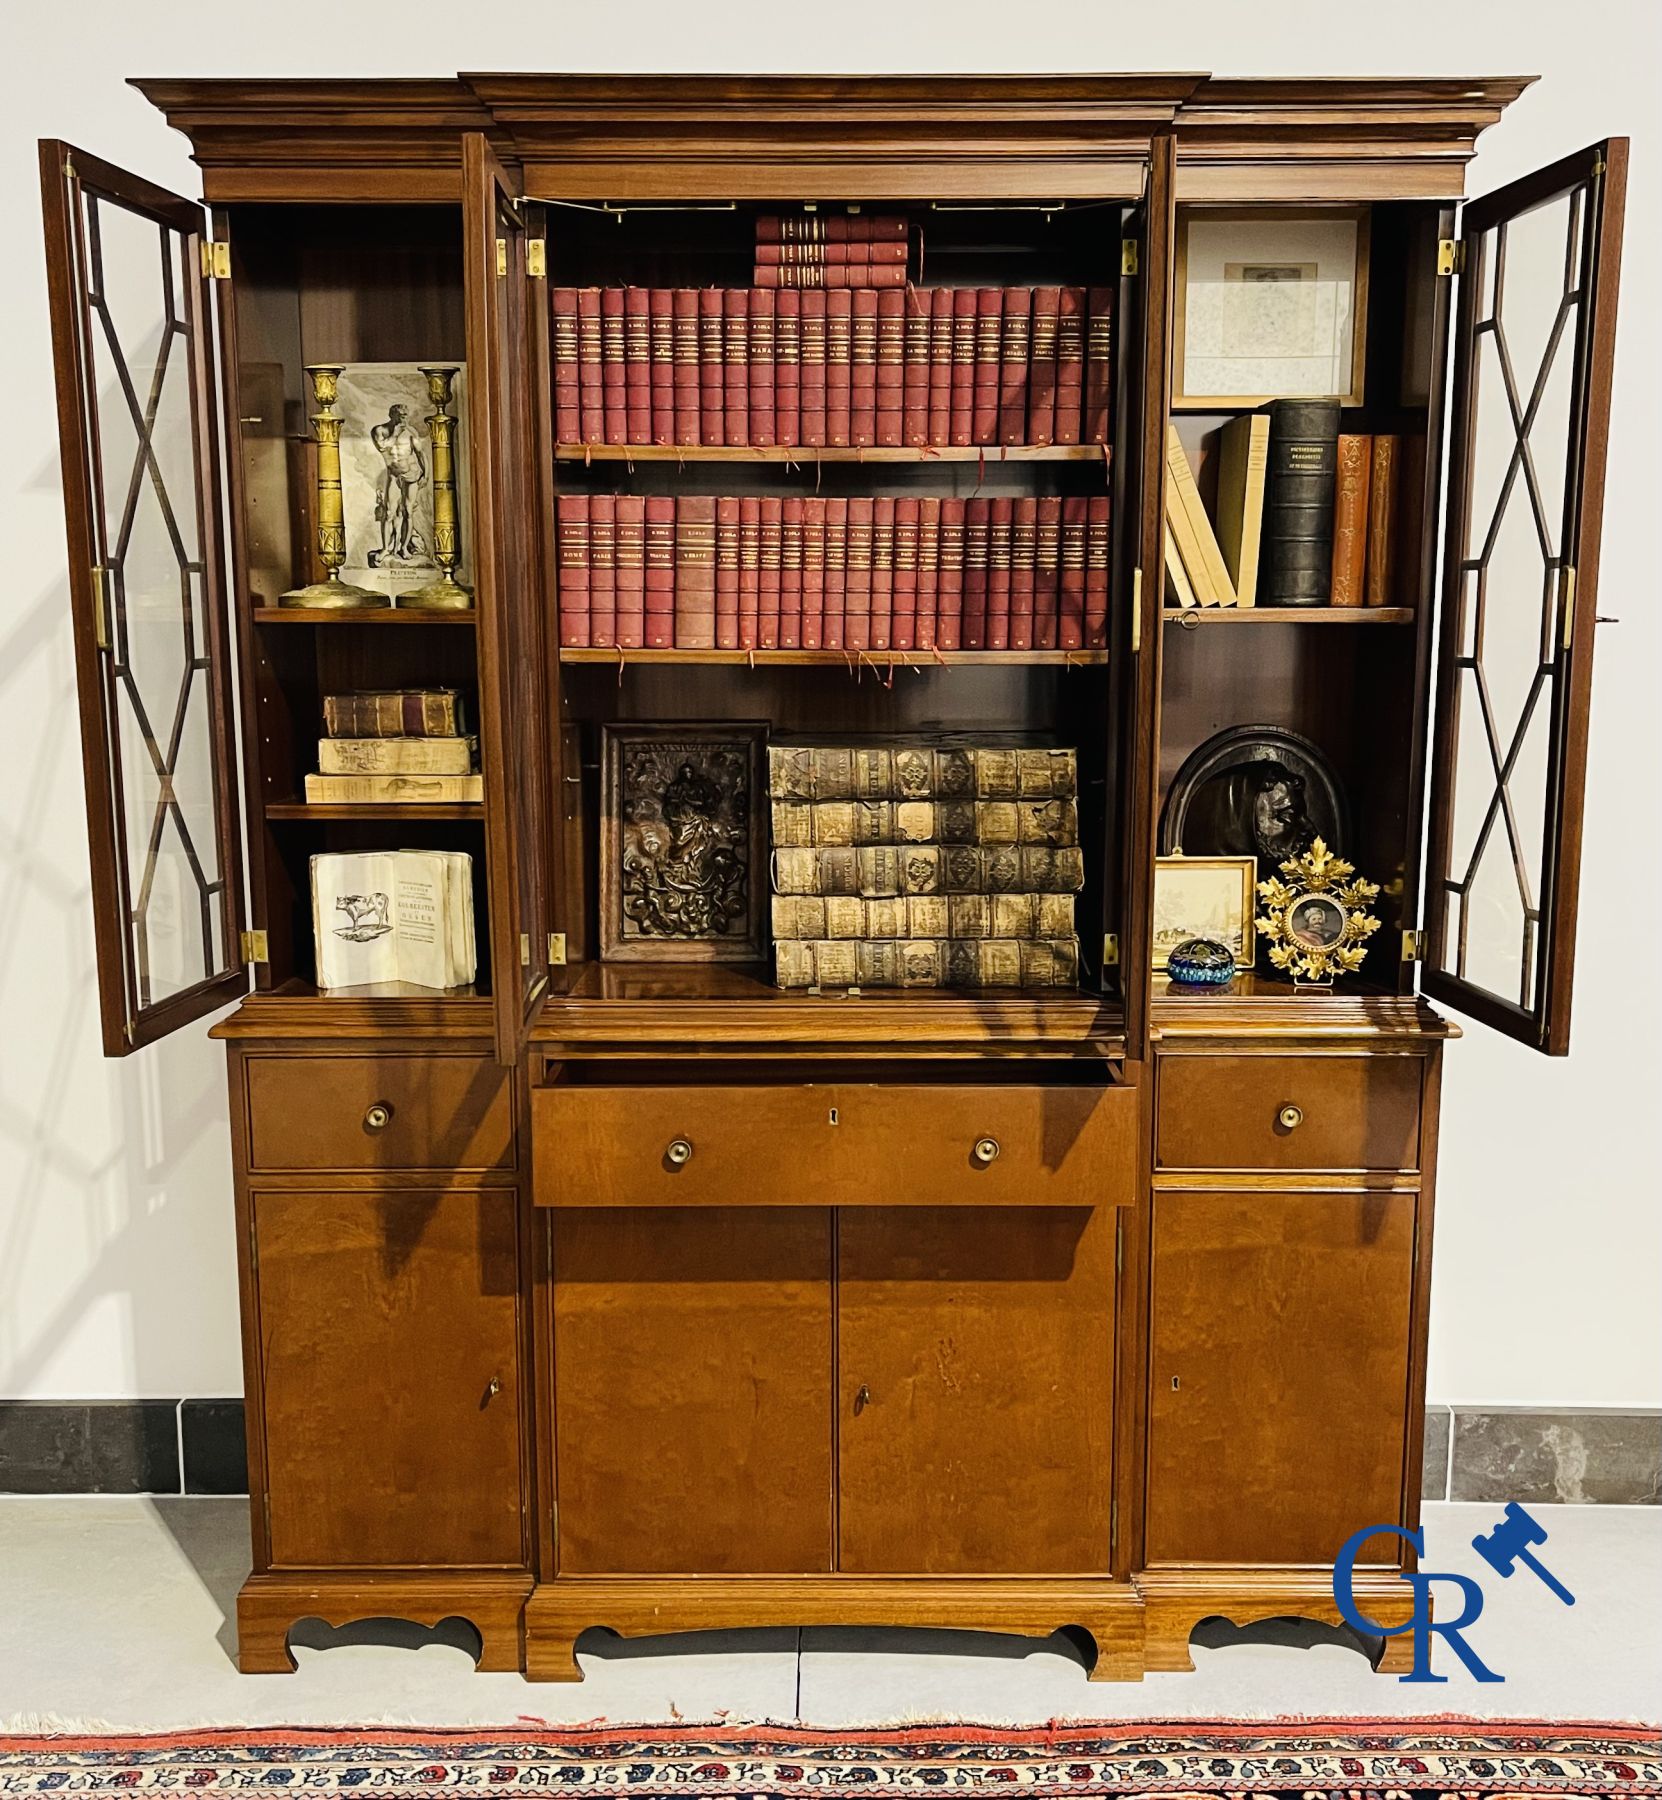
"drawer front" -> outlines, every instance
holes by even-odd
[[[509,1073],[488,1059],[444,1055],[397,1057],[252,1056],[246,1062],[249,1159],[253,1170],[430,1170],[448,1172],[489,1171],[514,1167],[513,1121]]]
[[[1137,1119],[1135,1090],[1097,1087],[1024,1085],[890,1085],[842,1083],[810,1086],[658,1087],[553,1086],[533,1093],[534,1191],[538,1204],[567,1206],[764,1205],[1019,1205],[1086,1206],[1129,1203],[1134,1193]]]
[[[1158,1165],[1163,1169],[1272,1169],[1409,1170],[1419,1168],[1420,1104],[1423,1059],[1417,1056],[1169,1056],[1161,1059],[1159,1081]]]

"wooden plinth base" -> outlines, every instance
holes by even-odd
[[[1097,1646],[1091,1680],[1140,1680],[1143,1672],[1143,1607],[1130,1583],[1087,1577],[834,1577],[562,1577],[536,1587],[525,1607],[525,1675],[531,1680],[572,1681],[583,1679],[573,1646],[584,1630],[604,1626],[624,1636],[769,1626],[846,1626],[935,1627],[1045,1637],[1066,1626],[1087,1632]]]
[[[429,1573],[400,1571],[381,1574],[277,1573],[251,1575],[238,1594],[238,1666],[243,1674],[293,1672],[297,1665],[286,1640],[296,1622],[314,1617],[336,1627],[370,1618],[391,1617],[431,1627],[450,1617],[464,1618],[479,1631],[482,1647],[478,1668],[491,1671],[515,1671],[521,1667],[521,1614],[533,1584],[529,1574],[518,1571],[449,1571]]]

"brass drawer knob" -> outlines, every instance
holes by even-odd
[[[1283,1103],[1277,1114],[1277,1123],[1283,1130],[1291,1132],[1302,1124],[1304,1117],[1303,1109],[1293,1102]]]
[[[383,1130],[391,1121],[394,1109],[391,1104],[385,1101],[377,1101],[368,1108],[364,1116],[364,1126],[367,1131],[376,1132]]]
[[[1000,1155],[1000,1145],[996,1139],[989,1136],[980,1138],[973,1147],[972,1156],[977,1163],[985,1167],[990,1164]]]
[[[665,1153],[667,1162],[673,1167],[678,1168],[683,1167],[692,1158],[693,1146],[690,1141],[684,1138],[677,1138],[670,1143]]]

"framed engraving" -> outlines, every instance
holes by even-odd
[[[1182,207],[1177,218],[1173,407],[1206,410],[1256,406],[1276,397],[1324,398],[1355,407],[1363,403],[1370,215],[1363,207],[1253,208]]]
[[[764,834],[766,725],[765,724],[605,725],[602,729],[600,880],[600,948],[603,961],[748,962],[765,958],[764,914],[768,888]]]
[[[1164,973],[1170,951],[1191,938],[1205,938],[1222,944],[1232,953],[1237,969],[1251,968],[1255,953],[1254,915],[1257,860],[1252,856],[1175,856],[1157,857],[1154,882],[1153,969]]]

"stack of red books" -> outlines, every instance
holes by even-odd
[[[812,289],[901,288],[906,285],[909,247],[909,221],[902,215],[832,216],[806,215],[762,215],[757,221],[753,285],[759,289]]]

